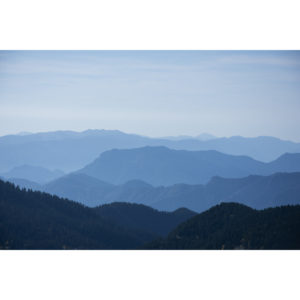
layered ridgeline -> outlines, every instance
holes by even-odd
[[[220,138],[215,138],[211,136],[166,138],[150,138],[133,134],[128,134],[115,130],[88,130],[83,132],[64,131],[50,132],[22,135],[11,135],[0,137],[0,172],[6,172],[12,168],[26,164],[29,165],[41,166],[53,170],[58,169],[68,172],[81,168],[99,156],[100,153],[115,148],[123,149],[147,146],[165,146],[174,149],[199,150],[216,150],[225,153],[235,155],[245,155],[261,161],[271,161],[277,158],[284,153],[293,153],[300,152],[300,143],[295,143],[271,137],[246,138],[242,137]]]
[[[121,184],[131,180],[138,179],[149,183],[153,185],[169,185],[179,183],[195,184],[208,182],[212,176],[218,176],[236,178],[246,176],[252,174],[266,175],[278,172],[295,172],[300,171],[300,154],[285,154],[274,161],[269,163],[260,162],[245,156],[236,156],[228,155],[215,151],[195,151],[173,150],[163,147],[145,147],[136,149],[124,150],[113,150],[105,152],[97,159],[78,172],[97,178],[103,181],[115,184]],[[35,166],[23,165],[1,174],[1,176],[12,181],[23,179],[40,184],[44,184],[64,175],[63,171],[57,170],[52,171],[42,167]]]
[[[92,209],[71,201],[44,193],[21,190],[13,185],[0,180],[0,249],[134,249],[146,242],[167,234],[180,223],[196,214],[186,209],[180,209],[172,213],[161,212],[142,205],[118,203]]]
[[[8,183],[0,182],[0,249],[7,249],[149,249],[300,249],[300,206],[285,206],[258,211],[237,203],[229,203],[218,205],[199,215],[185,209],[180,209],[172,213],[159,212],[143,205],[116,203],[95,208],[88,208],[74,202],[44,193],[21,190]]]
[[[104,152],[96,160],[77,172],[85,174],[113,184],[122,184],[135,179],[141,180],[155,186],[166,185],[170,185],[179,183],[194,184],[207,183],[214,176],[218,176],[232,178],[244,177],[250,175],[268,175],[278,172],[300,172],[300,153],[292,154],[285,154],[270,163],[264,163],[245,156],[236,156],[224,154],[216,151],[196,151],[174,150],[164,147],[144,147],[140,148],[123,150],[112,150]]]
[[[178,184],[170,186],[166,186],[154,187],[144,182],[137,180],[130,181],[121,185],[114,185],[103,182],[95,178],[82,174],[71,174],[63,177],[43,186],[36,188],[46,192],[76,201],[89,206],[94,207],[102,204],[116,202],[125,202],[143,204],[164,211],[172,211],[181,207],[185,207],[194,211],[201,212],[221,202],[235,202],[244,204],[257,209],[292,204],[300,204],[300,173],[278,173],[268,176],[259,176],[253,175],[242,178],[232,179],[218,177],[214,177],[205,185],[196,185]],[[13,182],[24,188],[34,188],[34,183],[18,181]]]
[[[207,211],[196,216],[181,224],[164,239],[157,240],[145,246],[146,249],[300,249],[300,206],[285,206],[258,211],[237,203],[226,203],[214,207]]]

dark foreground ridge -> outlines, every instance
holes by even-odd
[[[180,208],[172,212],[168,212],[158,211],[152,208],[141,204],[137,204],[120,202],[113,202],[115,203],[103,205],[93,209],[103,218],[110,220],[118,225],[126,228],[145,231],[154,235],[159,236],[165,236],[178,225],[184,221],[198,214],[194,212],[185,208]]]
[[[114,203],[94,208],[89,208],[75,202],[40,192],[22,190],[12,184],[0,180],[0,249],[7,249],[300,249],[300,206],[285,206],[258,211],[237,203],[225,203],[216,206],[198,215],[184,208],[179,209],[173,212],[161,212],[143,205],[124,203]]]
[[[148,244],[144,249],[279,249],[300,249],[300,206],[285,206],[265,209],[260,211],[252,209],[244,205],[235,203],[222,203],[194,217],[178,226],[175,230],[170,233],[166,239],[161,239]]]
[[[144,243],[166,235],[180,223],[197,214],[184,208],[171,213],[160,212],[144,205],[117,203],[95,208],[89,208],[75,202],[40,192],[22,190],[10,183],[6,183],[0,180],[0,249],[133,249],[140,248]]]

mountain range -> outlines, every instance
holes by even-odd
[[[277,172],[295,172],[300,171],[300,154],[285,154],[274,161],[269,163],[264,163],[245,156],[236,156],[228,155],[215,151],[196,151],[174,150],[163,147],[143,147],[143,148],[120,150],[110,150],[103,153],[94,161],[76,172],[85,174],[113,184],[121,184],[131,180],[141,180],[156,186],[163,185],[170,185],[180,183],[193,184],[206,183],[214,176],[230,177],[234,178],[246,176],[252,174],[268,175]],[[26,185],[30,188],[30,182],[34,183],[34,190],[37,183],[43,185],[63,176],[63,172],[59,170],[50,170],[43,167],[26,165],[22,165],[0,175],[10,181],[17,183],[22,179],[23,181],[22,185]]]
[[[39,133],[35,134],[29,133],[0,137],[0,249],[299,249],[300,183],[300,144],[269,137],[246,138],[240,137],[218,138],[209,134],[202,134],[194,137],[184,136],[153,138],[125,133],[115,130],[88,130],[83,132],[65,131]]]
[[[19,180],[11,181],[23,188],[43,191],[53,195],[73,200],[87,206],[94,207],[104,204],[116,202],[124,202],[142,204],[155,208],[162,211],[173,211],[179,208],[184,207],[197,212],[201,212],[209,208],[222,202],[233,202],[242,203],[253,208],[260,209],[282,205],[295,204],[300,204],[300,173],[277,173],[267,176],[252,175],[242,178],[224,178],[215,176],[205,185],[200,184],[198,185],[178,184],[169,186],[154,187],[142,181],[137,180],[133,180],[121,185],[115,185],[103,182],[95,178],[82,174],[70,174],[42,186],[31,182]]]
[[[128,134],[115,130],[87,130],[82,132],[66,131],[61,131],[40,133],[21,135],[9,135],[0,137],[0,172],[7,172],[11,169],[23,165],[30,165],[43,167],[52,170],[58,169],[62,170],[66,173],[82,168],[89,163],[98,157],[102,152],[116,148],[120,149],[135,148],[147,146],[165,146],[172,149],[183,150],[214,150],[233,155],[245,155],[261,161],[268,162],[276,159],[281,155],[285,153],[300,153],[300,143],[285,141],[272,137],[265,137],[247,138],[238,136],[227,138],[216,138],[206,135],[198,137],[172,138],[151,138],[132,134]]]
[[[82,169],[77,171],[77,173],[82,173],[109,183],[116,184],[122,184],[132,180],[141,180],[155,186],[165,185],[165,186],[182,183],[191,184],[202,184],[206,183],[214,176],[218,176],[232,178],[238,178],[247,176],[252,174],[259,175],[268,175],[278,172],[300,172],[300,153],[290,154],[285,154],[274,161],[267,163],[261,162],[245,156],[236,156],[224,154],[213,150],[207,151],[197,151],[175,150],[164,147],[142,147],[144,148],[128,149],[124,150],[116,149],[104,152],[94,161]]]
[[[57,170],[52,171],[47,169],[43,167],[26,165],[21,165],[23,166],[16,167],[7,172],[1,174],[2,177],[9,179],[23,179],[34,182],[40,184],[44,184],[64,175],[64,172]]]

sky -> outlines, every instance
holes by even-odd
[[[36,132],[62,130],[82,131],[88,129],[116,129],[126,132],[156,137],[163,136],[189,135],[194,136],[205,132],[218,136],[232,136],[239,135],[249,137],[267,135],[300,142],[300,51],[0,51],[0,135],[12,134],[20,132]]]

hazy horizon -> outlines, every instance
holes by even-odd
[[[242,136],[247,137],[272,136],[285,140],[300,142],[300,137],[297,129],[300,125],[300,51],[0,51],[0,136],[22,132],[42,132],[62,130],[82,131],[95,128],[113,130],[153,137],[179,136],[183,135],[196,136],[202,133],[208,133],[219,137]]]
[[[185,137],[196,138],[202,135],[210,135],[217,139],[220,138],[231,138],[236,137],[249,138],[268,137],[275,138],[279,139],[283,141],[290,141],[296,143],[300,142],[295,140],[289,139],[284,139],[279,137],[273,136],[260,135],[256,136],[247,136],[237,135],[221,136],[217,136],[212,133],[208,132],[199,132],[199,134],[193,135],[184,134],[176,135],[157,136],[153,136],[141,134],[139,134],[135,132],[128,132],[124,131],[114,128],[110,129],[100,128],[88,128],[81,130],[63,129],[44,131],[34,131],[36,132],[23,131],[5,134],[4,135],[0,135],[0,137],[3,137],[9,135],[18,135],[23,136],[35,134],[49,133],[56,132],[71,132],[82,133],[88,131],[103,131],[101,130],[108,131],[117,131],[121,132],[125,134],[139,135],[139,136],[151,138],[155,139],[164,138],[166,139],[171,138],[176,138]]]

